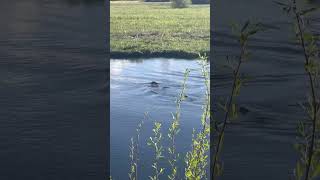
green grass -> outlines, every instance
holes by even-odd
[[[171,57],[198,57],[198,53],[205,53],[209,54],[210,36],[210,13],[209,5],[192,5],[188,8],[178,9],[174,9],[170,7],[170,3],[149,3],[126,1],[119,1],[117,2],[111,2],[110,21],[111,35],[111,56],[114,57],[158,56]]]

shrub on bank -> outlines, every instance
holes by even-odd
[[[171,0],[171,7],[174,8],[184,8],[188,7],[189,3],[190,5],[190,0]]]

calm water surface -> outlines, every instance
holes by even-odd
[[[78,3],[74,4],[67,1],[14,0],[16,1],[1,1],[0,10],[0,92],[1,96],[0,105],[0,115],[1,119],[0,128],[0,163],[1,167],[0,178],[4,180],[28,179],[39,180],[46,179],[50,180],[63,179],[105,179],[106,165],[106,122],[107,66],[105,46],[105,9],[103,1],[92,3]]]
[[[175,100],[183,83],[184,73],[186,68],[193,68],[187,83],[187,100],[182,104],[181,125],[181,131],[177,139],[177,143],[178,151],[184,156],[186,152],[190,149],[192,133],[192,128],[200,129],[200,119],[202,112],[202,105],[205,91],[203,79],[200,73],[200,66],[196,60],[168,59],[157,58],[153,59],[130,60],[122,59],[114,59],[110,61],[111,79],[110,83],[111,113],[111,174],[116,179],[127,179],[129,167],[129,150],[130,138],[135,135],[135,130],[139,122],[144,119],[144,113],[148,112],[151,118],[144,120],[144,125],[141,134],[141,148],[142,153],[141,164],[143,164],[143,173],[140,179],[147,179],[152,172],[151,165],[153,156],[151,148],[147,146],[147,138],[151,136],[154,120],[163,122],[163,127],[164,147],[168,142],[166,132],[168,132],[168,126],[172,119],[171,113],[175,113]],[[151,87],[149,83],[153,81],[160,83],[158,87]],[[169,169],[168,163],[162,165]],[[178,162],[182,165],[185,161]]]
[[[304,62],[302,53],[297,44],[292,41],[293,37],[293,29],[288,18],[284,14],[279,7],[269,0],[243,0],[239,1],[227,0],[222,1],[215,1],[213,10],[215,15],[213,18],[215,28],[214,33],[215,43],[212,48],[215,52],[213,77],[214,95],[218,100],[218,97],[225,97],[230,93],[231,79],[230,69],[224,68],[225,60],[225,55],[235,55],[239,53],[238,44],[230,30],[230,24],[233,22],[244,22],[249,18],[252,20],[262,22],[271,28],[267,32],[259,34],[249,42],[252,54],[251,59],[248,63],[243,65],[241,71],[251,78],[247,84],[242,88],[238,101],[240,105],[246,107],[250,112],[244,115],[240,115],[240,119],[235,123],[229,126],[226,133],[225,142],[223,153],[223,159],[225,163],[224,180],[243,179],[257,179],[261,180],[274,179],[288,179],[292,173],[298,156],[293,146],[295,141],[297,124],[304,116],[303,112],[297,103],[304,102],[307,94],[307,80],[304,74]],[[319,16],[315,15],[312,21],[314,30],[319,32]],[[221,117],[222,113],[217,113],[216,116]],[[309,6],[305,4],[302,6]]]

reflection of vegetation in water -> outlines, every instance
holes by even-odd
[[[209,50],[210,31],[209,24],[210,26],[209,5],[192,5],[188,8],[178,9],[174,9],[170,7],[170,3],[156,3],[126,2],[111,2],[110,35],[111,53],[113,57],[133,57],[137,56],[144,57],[153,56],[158,57],[162,56],[167,57],[187,57],[192,58],[197,57],[199,52],[208,54]]]
[[[177,135],[180,133],[180,122],[181,104],[186,97],[186,84],[190,71],[188,68],[185,72],[181,90],[176,100],[176,111],[172,115],[172,120],[167,133],[170,142],[168,147],[163,147],[162,143],[164,139],[162,135],[162,124],[159,122],[155,122],[152,130],[153,134],[147,142],[147,145],[151,147],[154,151],[154,160],[152,165],[153,173],[149,178],[153,180],[158,180],[165,171],[168,171],[168,175],[167,179],[173,180],[182,179],[183,177],[188,180],[199,180],[207,178],[207,171],[209,159],[209,140],[210,128],[209,124],[210,114],[210,94],[209,65],[206,57],[202,56],[200,62],[202,75],[204,79],[206,89],[205,98],[203,106],[203,112],[200,121],[202,128],[198,133],[194,128],[192,136],[191,149],[184,157],[185,163],[185,171],[184,175],[179,174],[177,163],[182,158],[176,148]],[[132,138],[129,153],[130,161],[129,180],[138,180],[139,178],[136,174],[139,166],[138,159],[138,142],[141,126],[139,123],[137,130],[137,134],[136,138]],[[160,167],[159,162],[164,160],[166,159],[170,168],[167,169]],[[146,175],[146,172],[141,173]]]
[[[242,64],[248,59],[249,55],[248,48],[247,50],[248,42],[249,38],[254,35],[259,31],[263,30],[261,24],[254,24],[247,21],[241,28],[237,25],[233,26],[237,32],[237,35],[240,30],[239,38],[240,50],[239,56],[233,57],[226,57],[233,71],[233,81],[230,96],[226,103],[220,106],[223,110],[225,115],[223,121],[215,121],[213,122],[215,129],[213,132],[215,135],[214,141],[212,146],[214,149],[214,153],[212,159],[211,179],[213,180],[222,175],[223,166],[220,160],[220,156],[224,139],[225,130],[229,121],[237,118],[238,110],[235,99],[239,95],[241,86],[244,82],[244,78],[240,74],[240,69]]]
[[[300,121],[298,130],[299,133],[298,142],[296,146],[300,154],[300,158],[297,163],[294,173],[297,180],[306,180],[320,178],[320,120],[319,116],[320,106],[320,101],[318,93],[319,91],[319,77],[320,73],[319,50],[317,46],[317,42],[320,36],[316,36],[308,27],[309,24],[307,16],[318,8],[300,9],[297,5],[295,0],[291,0],[287,3],[277,2],[287,14],[291,16],[294,22],[296,38],[302,48],[305,62],[305,70],[308,79],[310,91],[310,96],[308,99],[308,104],[303,106],[309,116],[305,121]]]

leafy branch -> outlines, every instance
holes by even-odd
[[[209,65],[206,56],[201,56],[200,54],[200,59],[199,63],[201,66],[201,70],[204,80],[206,88],[206,92],[204,104],[202,108],[203,112],[201,118],[202,129],[199,133],[195,135],[195,130],[193,130],[192,137],[192,148],[186,155],[185,162],[186,160],[185,179],[190,180],[198,180],[205,179],[207,175],[207,171],[206,171],[208,164],[208,153],[210,146],[209,138],[210,132],[209,124],[210,114],[210,86]]]
[[[161,127],[161,123],[157,122],[154,123],[154,128],[152,129],[153,133],[153,137],[149,137],[149,142],[148,140],[147,145],[153,148],[155,152],[155,157],[152,167],[154,170],[154,175],[148,177],[152,180],[159,180],[159,178],[164,172],[164,168],[159,167],[159,160],[163,158],[164,157],[162,153],[163,153],[163,147],[161,144],[162,138]]]
[[[169,159],[169,163],[171,167],[171,174],[167,177],[171,180],[173,180],[177,179],[177,172],[178,166],[177,168],[176,161],[177,163],[179,157],[179,153],[176,152],[176,142],[175,144],[176,139],[176,135],[179,133],[180,129],[180,124],[181,104],[184,99],[185,99],[186,95],[185,96],[186,87],[186,83],[189,76],[190,70],[188,69],[187,68],[184,74],[184,78],[183,80],[181,92],[179,94],[177,99],[176,100],[176,111],[173,115],[172,113],[173,120],[169,128],[169,131],[168,136],[171,143],[169,148],[168,149],[169,155],[172,157]]]
[[[296,37],[303,51],[304,59],[305,63],[304,67],[308,78],[310,90],[310,96],[307,107],[304,107],[308,115],[309,121],[299,123],[299,135],[301,140],[296,146],[299,151],[300,151],[301,157],[297,163],[295,170],[295,175],[296,179],[300,180],[302,179],[307,180],[315,178],[320,176],[320,164],[319,162],[320,158],[319,135],[319,108],[320,110],[319,102],[319,98],[317,94],[317,80],[319,80],[319,49],[316,43],[319,39],[319,37],[313,34],[308,28],[309,21],[308,23],[307,15],[319,9],[317,8],[299,9],[297,6],[296,0],[290,0],[288,3],[276,2],[279,6],[280,5],[285,12],[292,17],[295,25]]]
[[[131,143],[129,147],[130,168],[129,175],[129,180],[138,180],[138,172],[139,156],[139,150],[140,138],[140,134],[144,121],[141,121],[136,129],[136,136],[134,139],[133,137],[130,139]],[[146,118],[147,114],[147,112],[145,115]]]
[[[232,87],[231,91],[230,96],[225,105],[221,105],[225,113],[224,117],[223,122],[218,125],[216,125],[217,141],[215,145],[215,151],[213,155],[213,166],[211,172],[211,179],[213,180],[220,176],[222,172],[222,166],[219,162],[220,153],[221,151],[224,138],[225,129],[229,120],[237,118],[237,108],[235,98],[239,95],[241,86],[243,84],[243,80],[240,75],[240,69],[242,64],[247,60],[249,56],[248,47],[248,43],[249,37],[253,36],[258,32],[264,30],[261,24],[258,23],[254,24],[250,23],[250,21],[246,21],[246,23],[240,28],[239,41],[240,47],[240,51],[239,55],[235,58],[236,64],[235,66],[232,66],[233,72],[233,78]],[[230,60],[228,56],[226,60]],[[239,29],[239,26],[234,28]]]

